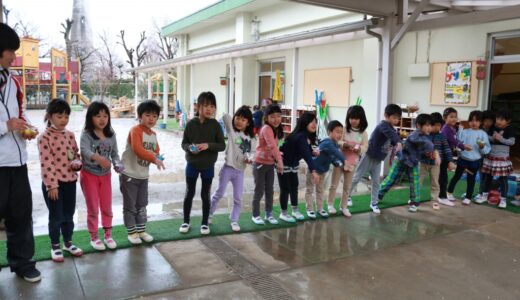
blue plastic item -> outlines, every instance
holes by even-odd
[[[508,192],[507,197],[510,198],[511,198],[518,194],[517,193],[518,183],[515,181],[508,180]]]

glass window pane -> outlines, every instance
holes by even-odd
[[[269,62],[264,62],[260,63],[260,72],[271,72],[271,63]]]
[[[285,62],[273,62],[272,65],[272,72],[276,72],[276,70],[284,71],[285,69]]]
[[[519,55],[520,53],[520,37],[511,37],[513,38],[496,39],[495,42],[495,51],[494,55],[496,56],[505,55]]]

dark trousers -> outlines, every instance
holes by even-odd
[[[487,173],[481,173],[481,185],[480,185],[482,193],[488,193],[490,190],[493,177],[491,174]],[[506,176],[500,176],[498,179],[500,187],[500,191],[502,199],[503,198],[507,198],[508,190],[508,177]]]
[[[195,193],[196,187],[196,183],[199,175],[199,173],[202,181],[201,195],[202,203],[202,225],[208,225],[208,220],[210,209],[210,193],[212,182],[214,175],[214,167],[202,170],[197,169],[188,164],[186,168],[186,192],[184,200],[183,208],[184,218],[184,223],[190,223],[190,217],[193,200]]]
[[[443,199],[447,198],[448,175],[448,169],[447,171],[449,161],[443,159],[440,166],[439,181],[438,179],[439,185],[439,198]]]
[[[32,259],[34,252],[34,244],[32,216],[32,195],[28,177],[27,166],[24,165],[19,167],[0,167],[0,219],[5,219],[6,234],[7,240],[7,259],[12,272],[23,274],[26,270],[35,266],[35,262]]]
[[[290,172],[286,173],[281,173],[283,174],[278,173],[278,178],[280,189],[280,203],[282,211],[287,211],[289,196],[291,201],[291,205],[294,207],[298,206],[298,185],[299,187],[298,173],[294,172]]]
[[[73,217],[75,212],[76,200],[76,181],[71,182],[59,182],[58,195],[58,200],[52,200],[48,197],[48,193],[44,184],[42,182],[42,189],[44,198],[49,211],[49,220],[48,224],[49,236],[53,245],[60,244],[60,232],[63,237],[64,242],[68,242],[72,241],[72,238],[74,227]]]
[[[466,194],[465,198],[470,199],[473,197],[473,193],[475,184],[475,177],[480,165],[479,161],[469,161],[459,158],[457,162],[457,167],[455,173],[450,182],[447,191],[452,194],[454,190],[457,183],[460,179],[463,173],[467,170],[467,185]]]

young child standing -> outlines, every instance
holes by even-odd
[[[434,145],[428,137],[432,129],[431,124],[431,117],[427,114],[419,114],[416,119],[416,125],[417,129],[407,137],[405,144],[399,159],[394,161],[387,177],[383,180],[378,196],[379,201],[383,200],[384,196],[399,179],[404,175],[406,175],[410,184],[410,189],[409,212],[417,212],[420,201],[420,180],[418,162],[424,156],[435,159],[435,165],[440,166],[440,158],[438,154],[434,149]]]
[[[63,237],[64,243],[63,250],[67,251],[74,256],[81,256],[84,252],[72,243],[74,224],[73,218],[76,206],[76,190],[77,172],[81,169],[82,165],[79,154],[79,149],[76,143],[74,134],[66,129],[71,111],[69,104],[65,100],[54,99],[47,104],[45,119],[48,128],[38,137],[38,147],[40,154],[43,196],[49,211],[49,234],[51,242],[51,257],[54,262],[64,262],[64,257],[60,245],[60,233]]]
[[[453,158],[452,151],[445,136],[440,131],[443,124],[443,119],[441,114],[437,112],[430,114],[431,119],[432,129],[429,137],[433,144],[435,149],[439,154],[441,162],[447,162],[448,169],[452,170],[455,166],[453,162]],[[419,183],[422,184],[426,175],[429,175],[430,179],[430,192],[432,201],[435,201],[434,205],[438,205],[437,203],[449,206],[455,205],[450,200],[439,198],[439,183],[440,165],[435,164],[435,160],[427,157],[422,157],[420,161],[420,178]]]
[[[455,151],[462,150],[470,150],[473,148],[469,145],[466,145],[462,142],[457,139],[457,130],[456,125],[458,121],[458,111],[451,107],[447,107],[443,112],[444,125],[442,127],[441,132],[447,140],[453,156]],[[442,200],[448,199],[447,195],[448,177],[448,166],[449,162],[443,160],[440,167],[439,182],[439,198]]]
[[[455,198],[452,194],[458,181],[459,181],[463,173],[467,172],[467,186],[465,198],[462,202],[465,205],[470,205],[473,194],[476,174],[479,169],[481,156],[488,154],[491,148],[489,143],[488,136],[480,127],[482,119],[482,112],[477,110],[471,112],[468,119],[470,128],[461,130],[457,133],[457,137],[465,146],[465,150],[461,152],[458,158],[456,171],[449,184],[447,191],[448,200],[455,201]]]
[[[492,130],[494,126],[495,122],[495,113],[491,110],[484,110],[483,113],[482,130],[486,132],[491,143],[492,139],[492,134],[493,134]],[[479,168],[481,183],[479,186],[479,191],[475,198],[475,202],[479,204],[483,203],[486,201],[479,199],[482,197],[483,193],[484,184],[482,184],[482,179],[483,175],[481,171],[481,168]],[[482,167],[484,158],[482,158],[480,163],[480,167]],[[491,146],[493,147],[492,143]]]
[[[319,144],[319,156],[314,159],[314,165],[319,176],[317,180],[313,178],[313,174],[310,172],[307,173],[306,186],[306,192],[305,196],[306,202],[307,216],[312,219],[316,219],[316,214],[314,209],[313,192],[316,191],[316,207],[321,217],[326,218],[329,216],[328,212],[324,209],[323,202],[324,197],[323,192],[325,185],[325,177],[330,168],[331,165],[344,167],[346,163],[345,158],[339,147],[338,142],[341,138],[343,133],[343,126],[338,120],[330,121],[327,127],[328,137],[322,140]]]
[[[358,165],[352,181],[352,186],[348,195],[352,195],[353,191],[363,176],[368,172],[370,173],[372,186],[371,191],[371,202],[370,207],[374,213],[379,214],[380,210],[378,207],[378,199],[380,178],[381,164],[393,147],[396,147],[396,151],[400,152],[402,148],[401,139],[394,127],[399,124],[402,113],[401,108],[395,104],[390,104],[386,106],[384,115],[385,119],[375,128],[369,139],[367,153],[361,159]]]
[[[233,207],[230,216],[232,231],[236,232],[240,231],[240,227],[238,223],[242,202],[244,178],[244,171],[248,164],[252,163],[251,159],[252,155],[253,143],[255,135],[253,131],[254,127],[253,118],[251,111],[247,106],[241,106],[235,113],[232,119],[229,114],[223,114],[223,120],[227,134],[228,142],[225,159],[225,164],[223,165],[219,175],[219,186],[212,196],[211,199],[210,220],[217,208],[219,202],[225,193],[228,182],[231,182],[233,186]]]
[[[122,163],[125,169],[121,172],[120,179],[120,187],[123,197],[123,208],[124,224],[127,230],[129,243],[141,245],[142,241],[149,242],[153,242],[153,237],[146,232],[147,213],[145,208],[148,204],[148,189],[149,167],[151,163],[155,164],[159,170],[164,169],[164,165],[162,159],[159,155],[160,149],[155,132],[152,129],[156,124],[161,108],[154,100],[147,100],[138,104],[137,111],[139,124],[131,128],[127,140],[126,147],[122,155]]]
[[[354,105],[348,109],[345,122],[346,126],[342,138],[339,142],[340,147],[346,159],[345,167],[338,166],[333,168],[332,176],[328,196],[328,214],[335,214],[336,211],[333,205],[336,194],[336,189],[343,174],[343,190],[340,203],[340,209],[344,216],[348,217],[352,216],[348,208],[352,203],[349,192],[352,185],[352,181],[355,170],[361,156],[365,154],[368,148],[368,134],[365,132],[368,125],[364,109],[358,105]]]
[[[222,129],[218,121],[213,118],[216,110],[216,100],[215,95],[211,92],[203,92],[198,96],[197,105],[197,113],[195,117],[189,121],[183,134],[182,147],[186,154],[187,165],[185,171],[187,189],[185,195],[183,208],[184,218],[184,223],[179,227],[179,232],[186,233],[190,230],[190,217],[193,199],[195,194],[196,184],[199,174],[202,181],[201,197],[202,201],[202,213],[203,211],[200,233],[206,235],[210,233],[208,221],[210,210],[210,191],[212,182],[214,175],[214,166],[219,152],[225,150],[225,143]]]
[[[279,106],[275,104],[269,104],[264,111],[264,125],[261,129],[259,134],[254,163],[253,164],[253,174],[255,187],[252,205],[253,210],[252,215],[252,221],[258,225],[265,225],[264,221],[260,215],[260,201],[265,194],[265,219],[271,224],[278,224],[278,220],[272,215],[273,199],[274,171],[275,164],[278,173],[283,173],[283,162],[281,154],[278,147],[279,139],[283,138],[283,130],[281,126],[281,110]]]
[[[281,212],[280,217],[283,221],[293,223],[297,220],[304,220],[304,216],[299,212],[298,205],[298,187],[299,183],[298,179],[299,163],[302,157],[307,164],[309,173],[312,174],[313,179],[316,183],[319,178],[313,160],[313,154],[319,154],[313,151],[311,145],[316,144],[316,131],[317,127],[316,114],[309,112],[305,112],[300,117],[295,128],[286,138],[280,150],[283,154],[283,163],[284,167],[282,173],[278,173],[278,177],[280,189],[280,200]],[[292,210],[292,216],[287,213],[289,197],[290,195]]]
[[[481,181],[482,189],[483,193],[481,198],[475,201],[480,204],[486,202],[487,200],[491,182],[494,176],[499,176],[498,180],[500,185],[500,202],[498,206],[500,208],[506,208],[507,206],[506,198],[508,193],[508,177],[513,171],[512,163],[509,157],[510,149],[515,143],[515,131],[511,125],[512,115],[510,111],[505,109],[502,109],[497,112],[495,126],[490,130],[491,148],[489,154],[484,159],[481,171],[482,176]]]
[[[80,147],[83,167],[80,173],[80,184],[86,201],[87,209],[87,225],[91,239],[90,243],[93,248],[101,251],[106,249],[105,244],[110,249],[115,249],[117,244],[112,237],[111,233],[113,212],[112,214],[112,206],[111,169],[111,162],[117,172],[121,171],[122,166],[118,152],[116,136],[111,126],[109,109],[107,105],[102,102],[96,101],[90,104],[87,111],[84,129],[81,135]],[[98,231],[99,211],[101,211],[101,221],[104,232],[104,236],[103,243],[98,236]]]

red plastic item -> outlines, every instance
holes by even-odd
[[[488,204],[491,205],[498,205],[500,201],[500,192],[496,190],[491,190],[488,195]]]

